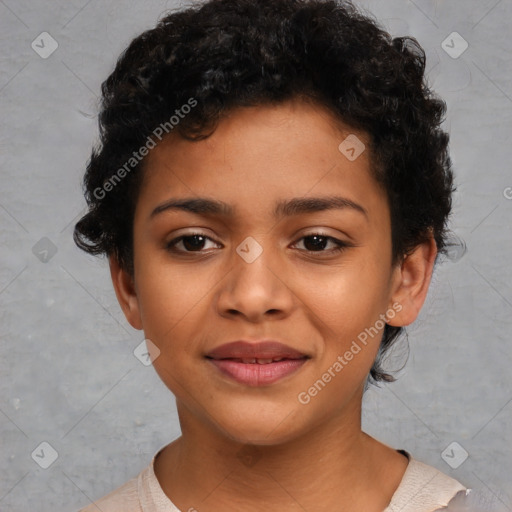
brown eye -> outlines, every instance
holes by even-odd
[[[299,240],[304,240],[303,243],[306,251],[311,253],[315,252],[326,253],[333,253],[339,252],[350,246],[349,244],[341,241],[337,239],[330,236],[319,233],[315,233],[304,236]],[[325,249],[330,241],[335,246],[331,249],[326,251]]]
[[[172,240],[166,244],[166,249],[172,252],[182,253],[201,252],[208,240],[209,241],[214,242],[212,239],[200,233],[192,233],[194,234],[183,235]],[[181,243],[181,247],[177,246]]]

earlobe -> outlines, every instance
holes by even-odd
[[[143,330],[138,299],[135,289],[133,278],[129,273],[120,266],[118,261],[114,256],[110,256],[109,261],[110,271],[113,284],[117,298],[127,320],[134,329]]]
[[[423,242],[404,258],[400,265],[395,270],[392,297],[391,295],[390,304],[399,303],[401,308],[392,319],[388,319],[387,324],[394,326],[405,326],[414,322],[419,314],[427,295],[431,279],[437,251],[435,239],[431,236],[428,241]]]

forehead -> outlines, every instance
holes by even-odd
[[[385,199],[384,194],[370,172],[369,137],[343,124],[322,106],[299,101],[290,101],[277,105],[268,105],[235,109],[221,119],[212,135],[200,141],[190,141],[182,138],[175,132],[166,137],[146,158],[141,196],[151,198],[153,203],[168,197],[210,196],[231,204],[235,203],[232,213],[240,212],[250,203],[261,204],[272,197],[304,197],[343,193],[344,197],[355,202]]]
[[[213,151],[220,143],[225,150],[235,150],[242,151],[259,143],[265,144],[266,150],[277,148],[281,151],[287,146],[291,152],[296,150],[294,140],[315,142],[315,146],[309,145],[309,149],[316,153],[325,149],[321,146],[332,145],[332,138],[342,141],[348,136],[356,137],[365,145],[369,144],[369,135],[359,130],[355,130],[338,118],[323,105],[311,99],[292,98],[279,104],[265,104],[249,107],[239,107],[229,110],[222,115],[213,133],[202,141],[194,142],[183,139],[176,130],[166,135],[158,145],[156,151],[152,151],[147,159],[151,164],[169,145],[174,147],[196,145],[196,154],[201,150]],[[319,144],[322,137],[325,144]]]

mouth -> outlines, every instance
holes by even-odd
[[[206,359],[216,367],[222,374],[239,383],[254,387],[269,385],[297,371],[311,357],[279,342],[269,341],[252,343],[243,341],[238,341],[219,346],[206,355]]]
[[[222,359],[211,358],[207,356],[207,358],[212,359],[218,361],[227,361],[227,360],[245,364],[257,364],[262,365],[269,364],[285,360],[296,360],[306,358],[306,356],[299,358],[278,357],[270,358],[220,358]]]

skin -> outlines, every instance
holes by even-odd
[[[111,274],[118,299],[129,323],[143,332],[161,351],[153,363],[159,376],[175,396],[183,435],[166,447],[155,461],[155,473],[163,490],[181,511],[247,511],[278,510],[297,511],[358,510],[381,512],[388,505],[406,470],[407,458],[361,431],[361,406],[364,383],[376,355],[382,330],[307,404],[299,403],[297,395],[309,389],[350,347],[353,340],[397,303],[402,307],[387,323],[404,326],[414,322],[425,300],[436,255],[435,241],[431,238],[396,265],[392,266],[390,213],[386,194],[371,175],[368,149],[351,162],[337,148],[350,132],[370,147],[368,136],[339,123],[323,108],[297,99],[275,106],[239,108],[222,119],[213,135],[203,141],[191,142],[172,134],[147,155],[145,176],[136,207],[134,222],[134,276],[127,273],[110,257]],[[226,378],[203,356],[215,347],[239,339],[257,340],[264,338],[278,340],[312,357],[297,372],[267,387],[248,387]],[[340,195],[362,206],[367,214],[348,207],[274,218],[272,213],[277,200]],[[171,198],[205,197],[223,201],[236,209],[232,216],[208,216],[168,209],[151,217],[151,211]],[[251,264],[240,257],[236,248],[250,235],[264,250]],[[209,238],[194,245],[179,243],[173,252],[165,245],[176,237],[197,232]],[[329,238],[318,248],[308,236],[319,232],[351,245],[336,253]]]

